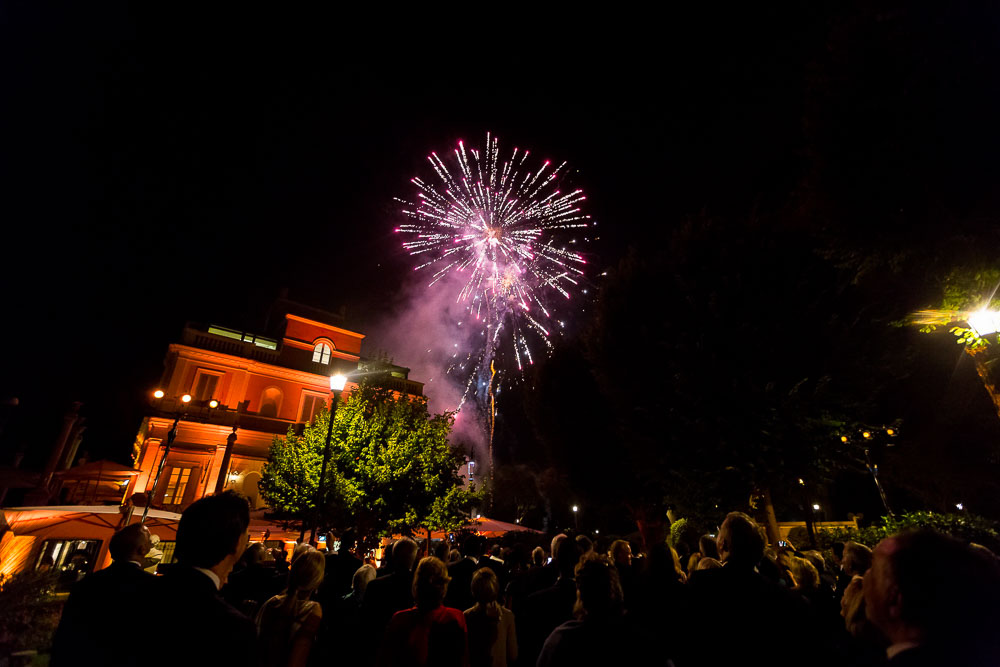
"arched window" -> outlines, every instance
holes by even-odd
[[[263,416],[273,417],[277,417],[279,413],[282,399],[282,392],[276,387],[269,387],[262,392],[259,414]]]
[[[331,347],[327,342],[318,342],[315,346],[312,361],[324,364],[329,364],[332,352]]]

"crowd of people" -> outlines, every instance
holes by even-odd
[[[927,530],[906,532],[882,541],[874,550],[853,542],[835,545],[830,559],[818,551],[798,551],[792,545],[768,548],[762,529],[745,513],[730,512],[715,535],[702,536],[697,551],[682,558],[666,541],[641,552],[624,539],[596,546],[586,535],[556,535],[546,549],[502,548],[472,534],[457,549],[447,543],[421,545],[405,536],[391,545],[378,569],[358,557],[354,535],[341,534],[338,550],[325,552],[299,543],[290,555],[248,541],[249,512],[246,500],[231,491],[199,499],[183,513],[177,532],[174,562],[151,575],[140,567],[150,547],[149,531],[133,524],[116,533],[109,545],[114,564],[77,582],[66,603],[52,646],[51,665],[137,665],[166,659],[185,665],[373,665],[502,667],[524,665],[579,667],[642,660],[644,664],[685,666],[755,664],[771,660],[844,665],[1000,665],[1000,560],[988,549]]]

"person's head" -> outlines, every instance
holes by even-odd
[[[281,564],[286,563],[288,555],[284,548],[278,548],[276,547],[271,549],[271,554],[277,564]]]
[[[490,567],[483,567],[475,571],[471,583],[471,593],[476,602],[484,606],[495,602],[499,593],[499,583],[496,575]]]
[[[392,548],[392,567],[394,571],[408,573],[412,570],[413,566],[418,550],[418,545],[412,538],[404,537],[397,541]]]
[[[434,547],[433,551],[433,555],[439,559],[445,562],[447,561],[451,549],[449,544],[444,540],[442,540]]]
[[[266,549],[263,544],[259,542],[255,542],[247,547],[243,559],[248,566],[253,566],[260,565],[266,558]]]
[[[446,565],[438,559],[433,557],[426,557],[419,560],[413,580],[412,591],[417,607],[421,609],[432,609],[440,606],[446,594],[450,579]]]
[[[615,540],[611,545],[609,551],[610,556],[615,565],[625,567],[631,566],[632,562],[632,552],[630,544],[624,540]]]
[[[764,544],[759,528],[755,521],[747,515],[741,512],[731,512],[727,516],[719,530],[717,544],[721,562],[738,566],[752,568],[756,566],[763,556]]]
[[[214,570],[223,580],[231,571],[233,566],[241,557],[248,543],[249,505],[245,497],[233,491],[226,491],[219,494],[209,495],[194,502],[183,512],[176,532],[175,558],[180,564]]]
[[[722,567],[722,563],[718,560],[714,558],[708,557],[702,557],[698,562],[696,568],[697,571],[709,569],[720,568]]]
[[[575,537],[580,554],[584,555],[593,551],[594,550],[593,541],[585,535],[581,534]]]
[[[851,576],[863,576],[871,566],[873,557],[872,550],[864,545],[852,541],[845,543],[842,560],[844,573]]]
[[[808,559],[794,556],[790,559],[790,569],[796,583],[798,589],[809,591],[816,590],[819,585],[819,574],[814,565]]]
[[[867,618],[865,601],[863,593],[863,578],[859,576],[854,576],[846,588],[841,603],[841,614],[844,619],[844,627],[851,636],[875,646],[884,645],[884,641],[879,632]]]
[[[299,543],[294,547],[291,557],[291,561],[290,561],[292,565],[303,555],[313,549],[311,546],[305,543]]]
[[[574,575],[574,570],[579,560],[580,554],[579,547],[576,540],[567,538],[558,543],[556,550],[553,557],[558,569],[560,577],[572,578]]]
[[[822,553],[816,550],[811,550],[803,553],[803,556],[810,561],[816,569],[821,578],[826,573],[827,565]]]
[[[908,642],[926,643],[956,651],[968,646],[974,652],[987,640],[995,642],[995,627],[1000,621],[1000,566],[996,560],[950,537],[927,529],[895,535],[880,542],[874,551],[872,566],[864,576],[863,591],[869,618],[891,643]]]
[[[355,595],[359,597],[363,596],[369,582],[374,579],[377,575],[376,569],[368,564],[363,564],[354,574],[352,580],[352,589]]]
[[[712,558],[718,560],[719,556],[718,548],[716,538],[707,534],[701,536],[699,539],[699,552],[704,557]]]
[[[542,547],[538,546],[532,550],[531,556],[532,564],[536,566],[540,566],[545,564],[545,553]]]
[[[617,571],[610,559],[606,556],[592,552],[582,556],[575,569],[575,574],[578,596],[574,611],[577,615],[592,618],[605,618],[622,614],[623,596]]]
[[[836,541],[832,543],[831,548],[835,565],[840,566],[842,563],[844,552],[845,546],[844,542]]]
[[[325,569],[325,557],[322,552],[310,547],[291,564],[288,580],[287,594],[289,598],[296,597],[300,599],[306,599],[316,590],[323,581]]]
[[[114,534],[109,541],[109,552],[114,562],[126,562],[130,561],[141,563],[152,547],[151,537],[149,531],[143,524],[131,524]]]
[[[452,549],[449,553],[448,558],[448,562],[452,564],[458,562],[462,560],[462,556],[461,552],[457,549]]]
[[[466,557],[479,558],[482,554],[484,545],[484,541],[482,537],[477,535],[470,535],[463,541],[463,552]]]
[[[349,528],[345,530],[341,536],[338,552],[348,553],[354,551],[357,545],[357,533],[352,529]]]
[[[553,561],[555,561],[558,547],[564,540],[568,539],[568,536],[562,533],[561,533],[553,537],[550,544],[550,549],[549,553]]]

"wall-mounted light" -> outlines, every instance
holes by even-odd
[[[154,391],[153,396],[158,399],[159,399],[163,398],[164,394],[164,390],[158,389]]]
[[[181,397],[181,401],[186,404],[187,403],[189,403],[192,399],[191,395],[189,394],[185,394]]]
[[[219,403],[216,399],[213,399],[208,402],[209,407],[213,409],[218,407]]]

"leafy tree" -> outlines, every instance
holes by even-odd
[[[314,421],[303,429],[303,434],[297,435],[291,426],[284,437],[274,436],[268,458],[263,468],[259,488],[263,498],[277,518],[289,520],[296,519],[304,521],[313,511],[317,497],[320,472],[329,414],[324,410]]]
[[[431,530],[457,530],[465,521],[467,508],[481,497],[473,487],[465,488],[458,471],[464,460],[464,453],[447,442],[454,422],[452,413],[432,415],[428,412],[426,399],[403,396],[373,384],[362,383],[343,399],[335,412],[324,496],[319,498],[319,479],[330,414],[324,410],[297,436],[290,430],[285,439],[275,437],[261,483],[263,497],[279,515],[305,517],[326,525],[354,525],[367,544],[388,533],[411,533],[420,528]]]

